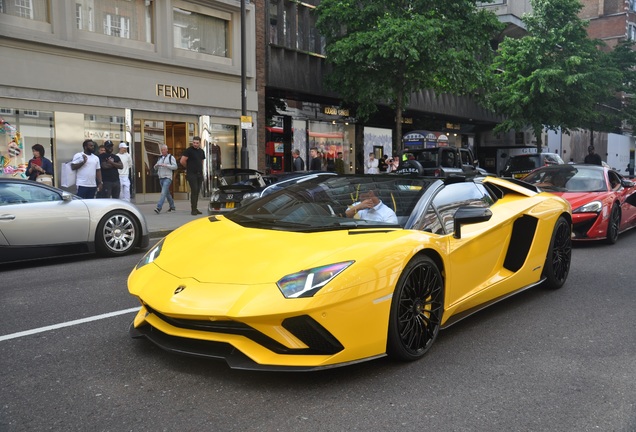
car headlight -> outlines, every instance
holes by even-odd
[[[160,255],[165,238],[163,239],[157,243],[151,250],[147,252],[141,260],[137,263],[136,270],[144,266],[153,262]]]
[[[311,297],[338,275],[348,267],[355,261],[347,261],[318,267],[311,269],[288,275],[279,280],[277,284],[282,294],[287,298],[294,298]]]
[[[601,212],[603,206],[601,202],[599,201],[593,201],[591,202],[586,204],[574,210],[573,209],[573,213],[597,213]]]
[[[250,201],[256,199],[260,197],[260,193],[258,192],[251,192],[243,195],[242,200],[243,201]]]
[[[210,199],[212,202],[217,201],[219,200],[220,194],[218,189],[213,189],[211,193],[211,197]]]

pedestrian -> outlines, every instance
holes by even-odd
[[[186,168],[186,179],[190,187],[191,198],[191,215],[197,215],[202,214],[202,212],[198,210],[198,199],[203,179],[203,162],[205,159],[205,154],[201,147],[201,139],[198,135],[192,138],[192,145],[184,151],[180,159],[180,164]]]
[[[387,172],[388,167],[388,163],[387,162],[388,156],[385,154],[379,159],[378,164],[379,172]]]
[[[343,156],[343,152],[338,152],[337,155],[335,162],[335,172],[338,174],[345,174],[345,162]]]
[[[97,192],[97,198],[119,198],[121,189],[119,177],[119,170],[123,168],[123,165],[119,157],[115,154],[113,154],[114,145],[112,141],[108,140],[104,143],[105,152],[99,155],[101,170],[101,175],[103,183],[101,190]]]
[[[369,158],[365,165],[365,173],[368,174],[378,174],[379,172],[379,162],[375,157],[374,153],[372,152],[370,153],[369,154]]]
[[[595,154],[595,150],[594,146],[589,146],[588,149],[588,155],[585,156],[584,163],[587,164],[592,164],[602,166],[602,160],[600,156],[596,152]]]
[[[303,159],[300,155],[300,151],[298,149],[294,149],[292,152],[293,163],[292,166],[292,171],[304,171],[305,169],[305,164]]]
[[[319,153],[318,155],[318,150],[316,147],[312,147],[311,149],[310,147],[310,153],[309,170],[312,171],[321,171],[322,169],[322,158],[321,160]]]
[[[83,143],[83,151],[75,154],[71,162],[71,169],[76,171],[76,175],[77,195],[84,199],[91,199],[95,198],[96,192],[102,189],[102,182],[100,162],[99,158],[94,154],[95,142],[87,138]]]
[[[131,155],[127,151],[129,147],[127,143],[122,141],[119,145],[119,151],[118,155],[122,163],[123,167],[119,169],[120,195],[120,199],[125,201],[130,202],[131,198],[131,185],[130,176],[133,164]]]
[[[29,180],[35,180],[41,176],[50,176],[51,182],[45,182],[52,185],[53,167],[52,162],[48,159],[44,157],[45,153],[44,147],[40,144],[35,144],[32,146],[33,158],[28,163],[25,173]]]
[[[173,172],[178,169],[178,167],[175,159],[168,151],[168,146],[164,144],[160,146],[161,156],[153,167],[157,171],[161,188],[161,196],[154,211],[158,214],[161,212],[164,202],[167,198],[169,207],[168,212],[172,212],[176,211],[175,204],[172,196],[170,193],[170,186],[173,180]]]

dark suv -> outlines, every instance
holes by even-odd
[[[543,166],[550,165],[565,164],[562,158],[556,153],[535,153],[531,154],[527,154],[511,156],[508,160],[504,169],[500,172],[501,177],[510,177],[518,179],[523,177],[535,169]]]

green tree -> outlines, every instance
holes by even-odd
[[[474,93],[487,86],[488,70],[493,53],[490,41],[502,27],[493,13],[476,7],[476,0],[322,0],[317,9],[317,27],[326,40],[327,61],[332,65],[332,72],[326,77],[326,84],[340,94],[345,102],[356,105],[356,116],[363,120],[377,110],[377,104],[386,104],[395,110],[396,124],[395,149],[402,150],[402,113],[412,93],[425,89],[458,94]]]
[[[495,91],[489,95],[493,110],[505,116],[505,120],[496,127],[497,131],[520,130],[530,125],[537,140],[537,150],[541,152],[542,142],[541,135],[544,128],[557,131],[560,127],[566,133],[572,129],[598,124],[608,124],[601,119],[608,111],[599,109],[599,103],[614,99],[621,80],[621,72],[615,67],[610,67],[610,56],[599,49],[603,42],[588,38],[586,30],[587,23],[576,16],[582,7],[578,0],[531,0],[533,15],[522,17],[529,34],[521,39],[506,38],[500,45],[493,66],[495,73]]]

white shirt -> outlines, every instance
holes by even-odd
[[[131,155],[127,152],[123,152],[125,153],[117,153],[123,165],[122,169],[118,169],[120,177],[121,176],[128,176],[131,168],[132,168],[132,159]]]
[[[366,173],[369,174],[378,174],[379,172],[379,160],[374,158],[373,161],[369,160],[367,161],[366,166]]]
[[[96,155],[92,154],[87,155],[86,163],[76,170],[76,185],[86,187],[97,187],[96,178],[96,171],[100,169],[100,160]],[[83,158],[84,152],[79,152],[74,155],[71,163],[75,164],[81,163],[85,160]]]
[[[375,207],[368,209],[363,209],[358,211],[357,213],[361,219],[371,221],[376,221],[397,224],[398,220],[396,215],[394,211],[380,201]],[[354,206],[359,204],[361,202],[356,202]]]

